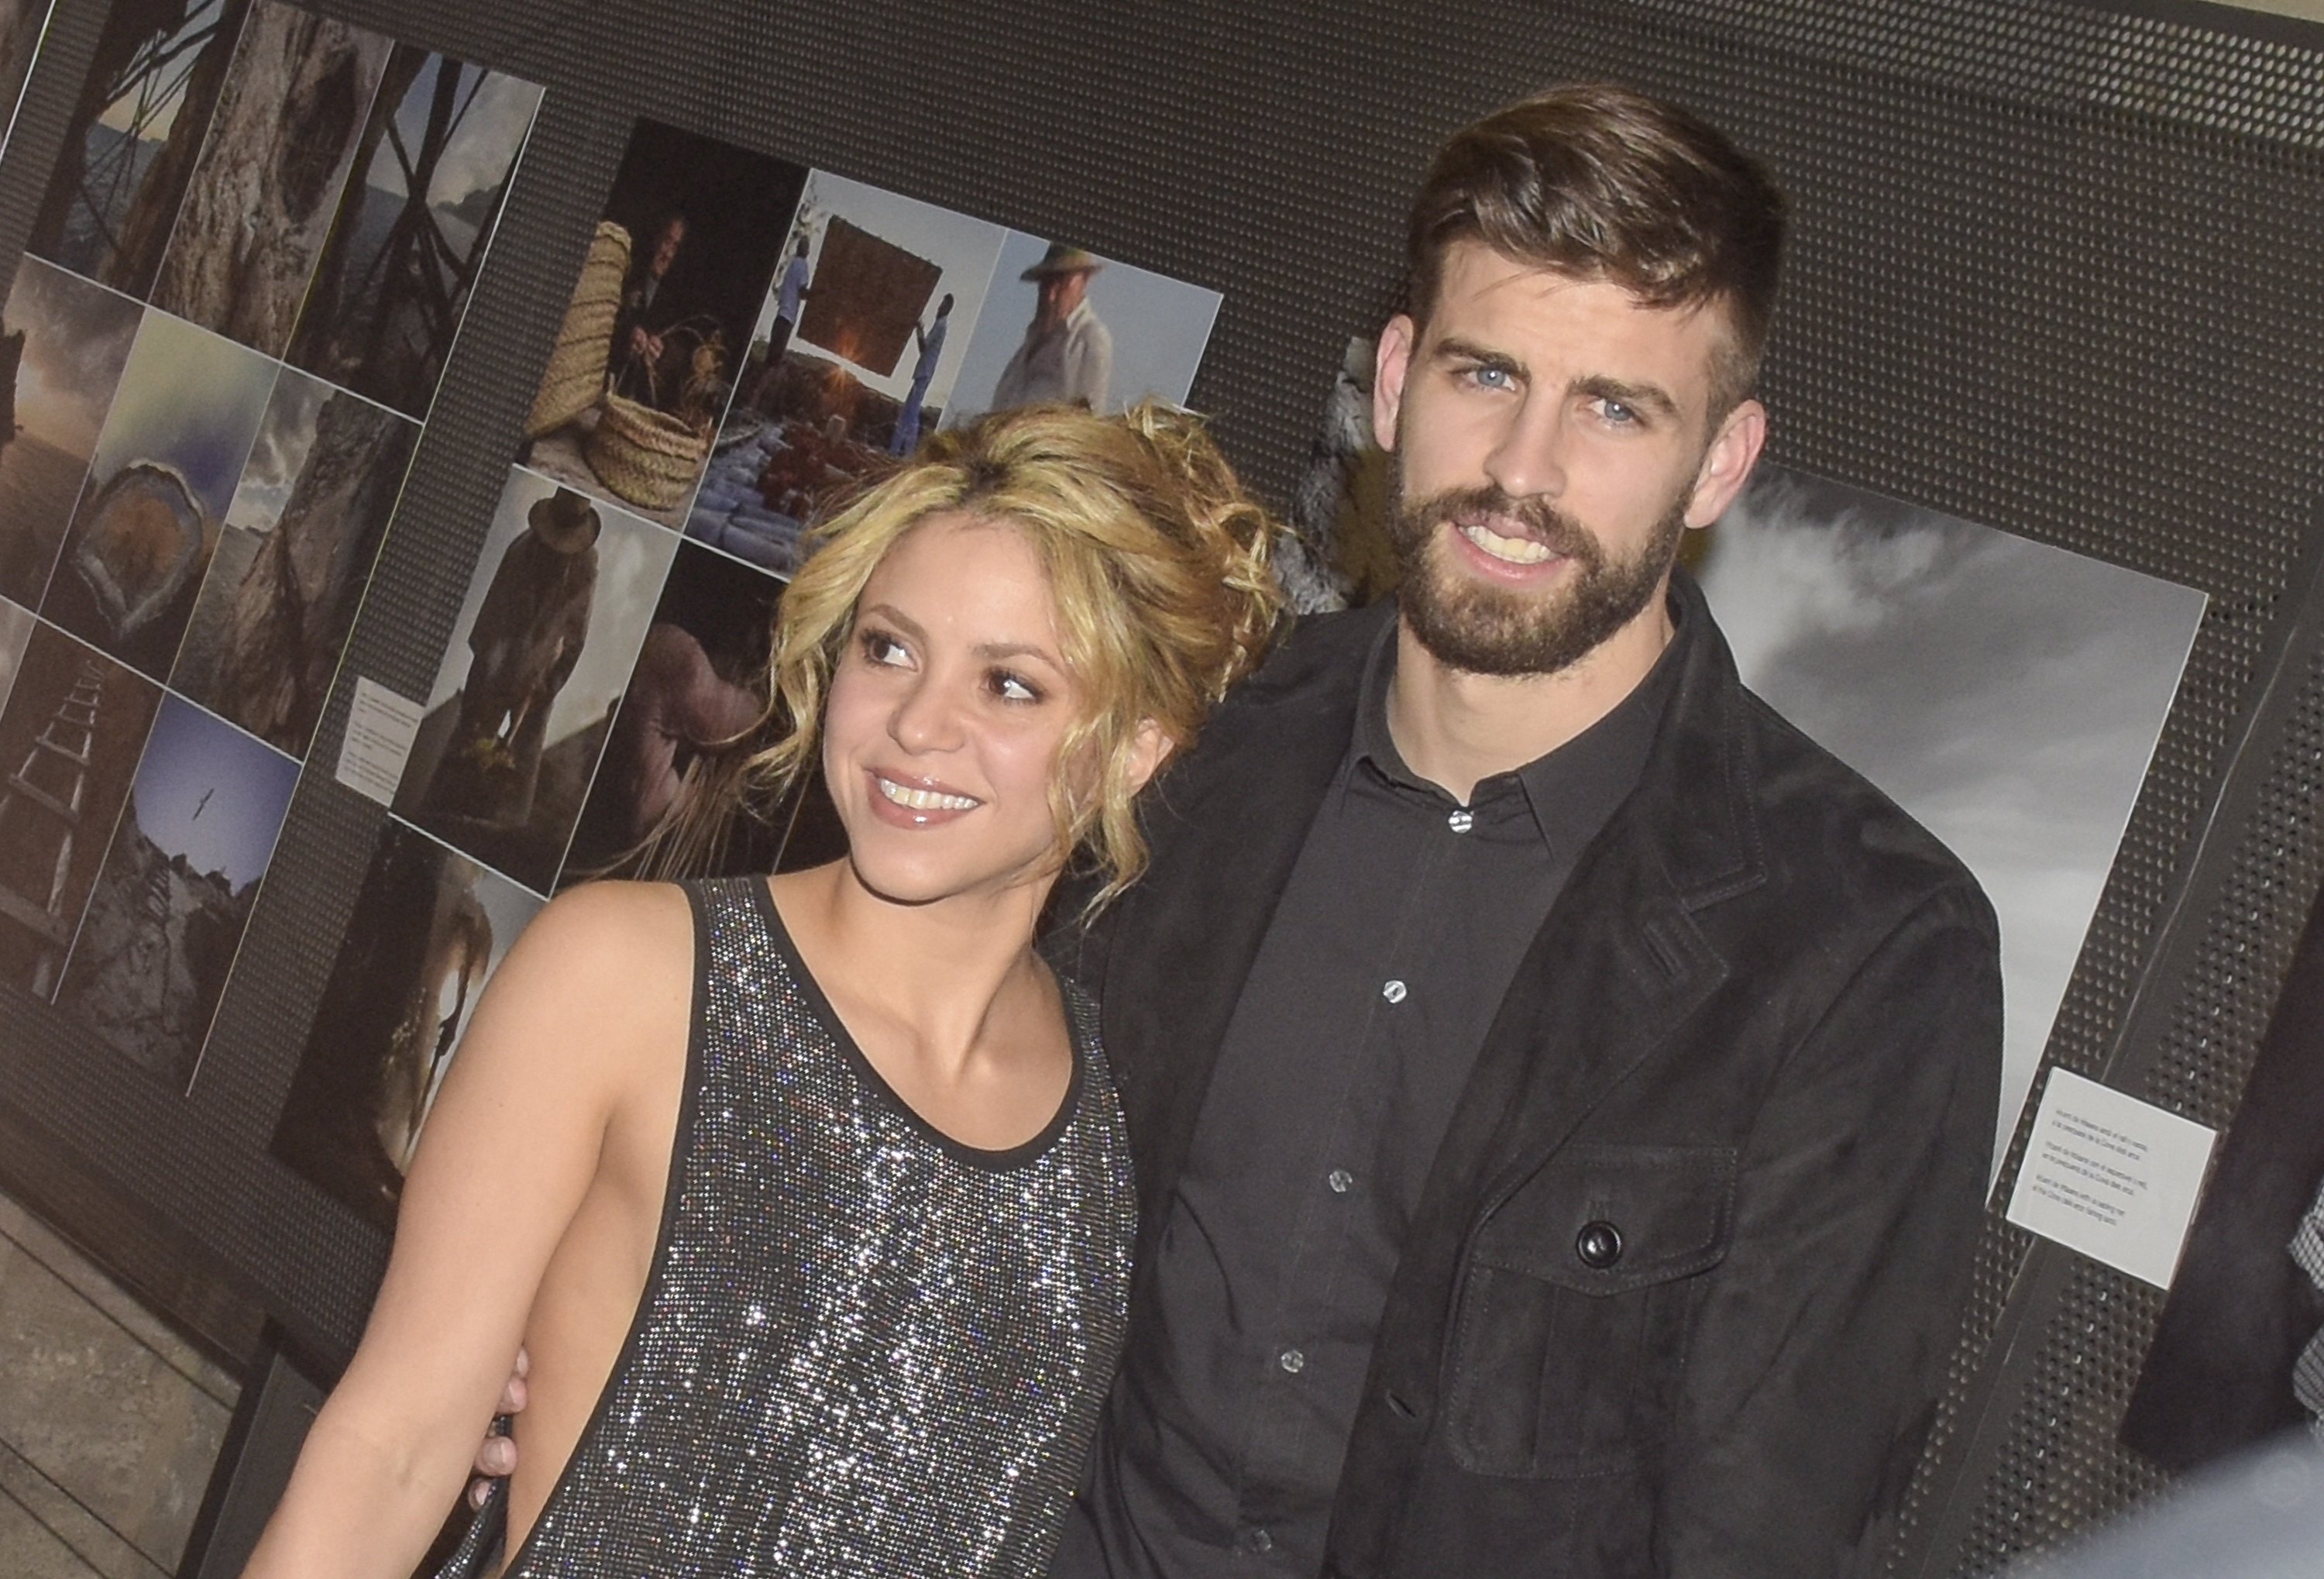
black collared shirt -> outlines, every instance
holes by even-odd
[[[1397,651],[1392,621],[1369,658],[1349,754],[1318,810],[1229,1024],[1162,1235],[1139,1332],[1109,1399],[1088,1488],[1051,1572],[1057,1579],[1319,1572],[1333,1494],[1389,1287],[1437,1148],[1514,974],[1583,849],[1637,783],[1680,668],[1683,627],[1642,685],[1582,735],[1518,770],[1480,781],[1465,807],[1408,770],[1389,736],[1386,704]]]

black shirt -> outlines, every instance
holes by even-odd
[[[1444,1131],[1516,970],[1585,846],[1637,783],[1679,669],[1683,628],[1643,683],[1582,736],[1518,770],[1480,781],[1465,807],[1406,768],[1389,736],[1387,712],[1397,626],[1390,621],[1368,659],[1349,754],[1318,810],[1231,1017],[1158,1246],[1148,1319],[1110,1396],[1088,1485],[1052,1571],[1055,1577],[1318,1573],[1333,1497],[1378,1325],[1410,1221]]]

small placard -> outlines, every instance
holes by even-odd
[[[363,678],[356,679],[352,704],[336,772],[337,780],[383,805],[391,805],[425,710],[421,706]]]
[[[2006,1215],[2008,1221],[2161,1288],[2169,1288],[2216,1139],[2214,1131],[2061,1068],[2051,1070]]]

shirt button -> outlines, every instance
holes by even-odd
[[[1401,1003],[1406,998],[1408,990],[1405,982],[1397,979],[1392,979],[1384,983],[1381,992],[1386,1001],[1392,1004]]]
[[[1248,1548],[1253,1552],[1262,1554],[1271,1551],[1274,1543],[1268,1531],[1263,1528],[1255,1527],[1245,1532],[1244,1542]]]
[[[1327,1175],[1327,1185],[1334,1194],[1346,1194],[1353,1185],[1353,1175],[1344,1168],[1335,1168]]]
[[[1296,1375],[1305,1369],[1305,1359],[1304,1353],[1296,1349],[1287,1349],[1279,1355],[1279,1364],[1285,1372]]]
[[[1458,808],[1448,815],[1447,824],[1451,831],[1456,834],[1466,834],[1473,826],[1473,814],[1468,808]]]

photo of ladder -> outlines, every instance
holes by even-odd
[[[0,849],[19,852],[0,879],[0,919],[31,934],[38,949],[29,986],[35,996],[51,997],[72,936],[74,918],[67,913],[69,878],[86,802],[103,684],[103,670],[94,659],[83,659],[67,693],[16,770],[0,786]],[[31,876],[31,891],[18,885]]]

